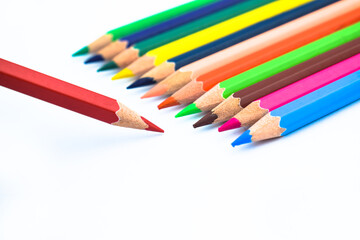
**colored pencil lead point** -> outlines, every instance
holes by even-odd
[[[240,128],[241,127],[241,123],[236,118],[232,118],[230,119],[221,126],[218,129],[219,132],[221,132],[237,128]]]
[[[104,61],[104,58],[100,55],[95,55],[91,57],[84,61],[86,62],[83,63],[87,64],[101,61]]]
[[[160,96],[166,93],[167,90],[165,86],[160,84],[157,85],[152,88],[141,97],[142,98],[148,98],[153,97]]]
[[[168,98],[163,101],[163,102],[158,105],[158,109],[161,109],[173,106],[180,105],[179,101],[178,103],[177,100],[175,98],[171,97]]]
[[[82,48],[76,52],[72,54],[73,57],[78,56],[84,55],[88,53],[89,53],[89,48],[86,46]]]
[[[156,82],[153,78],[147,77],[143,77],[145,78],[141,78],[137,80],[133,83],[126,88],[128,89],[135,88],[149,85],[157,83]]]
[[[193,125],[194,128],[205,126],[211,124],[217,119],[217,115],[212,113],[213,112],[210,112],[208,113],[194,124]]]
[[[175,116],[176,118],[184,116],[193,114],[201,112],[202,111],[198,108],[197,107],[195,103],[193,103],[191,104],[186,107]]]
[[[118,68],[117,64],[113,61],[111,61],[105,64],[96,71],[99,72],[100,72],[113,69]]]
[[[126,68],[124,69],[112,77],[112,80],[118,80],[116,79],[126,78],[133,77],[135,76],[133,72],[130,69]]]
[[[246,144],[247,143],[251,143],[252,141],[252,135],[250,134],[250,130],[247,130],[234,141],[230,144],[234,147],[240,145]]]
[[[150,131],[165,133],[164,132],[164,130],[160,128],[145,118],[143,117],[140,118],[148,125],[148,128],[144,129]]]

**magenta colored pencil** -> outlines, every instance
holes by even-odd
[[[267,108],[271,111],[296,99],[311,92],[343,77],[360,69],[360,53],[354,56],[330,67],[288,86],[266,96],[260,99],[260,106]]]
[[[243,127],[247,128],[254,124],[258,120],[269,112],[297,99],[305,95],[325,86],[346,76],[356,71],[360,70],[360,53],[354,56],[316,73],[310,76],[296,82],[288,86],[278,90],[253,102],[220,127],[219,130],[224,131],[236,128]]]

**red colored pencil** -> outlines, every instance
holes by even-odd
[[[52,77],[30,69],[5,60],[0,58],[0,85],[25,94],[62,107],[110,124],[124,127],[140,129],[151,131],[162,132],[164,131],[143,117],[128,108],[116,100]]]

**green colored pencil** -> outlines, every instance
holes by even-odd
[[[139,42],[135,44],[116,56],[109,62],[100,68],[98,71],[102,71],[116,68],[120,67],[125,67],[129,64],[145,54],[149,51],[156,48],[206,28],[247,12],[266,4],[275,1],[273,0],[259,0],[255,1],[247,1],[241,2],[233,6],[224,9],[217,12],[196,20],[178,27],[155,36]]]
[[[272,60],[233,77],[226,80],[216,85],[193,103],[189,105],[177,114],[176,117],[179,117],[196,113],[210,110],[219,104],[233,93],[238,91],[263,80],[276,74],[292,67],[310,59],[346,43],[360,37],[360,22],[359,22],[320,39],[297,49]]]
[[[108,31],[107,33],[90,44],[82,48],[73,54],[73,56],[77,56],[85,54],[96,51],[108,44],[120,38],[152,26],[169,19],[180,15],[188,12],[195,9],[214,2],[217,0],[196,0],[170,9],[153,15],[134,22],[118,28]]]

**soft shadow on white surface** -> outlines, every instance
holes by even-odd
[[[242,129],[219,133],[216,125],[193,129],[192,125],[204,114],[197,114],[180,118],[174,117],[184,106],[158,110],[156,106],[166,98],[139,99],[149,88],[126,90],[132,79],[113,81],[109,78],[119,70],[100,73],[95,72],[101,64],[82,64],[87,57],[71,58],[72,53],[109,30],[184,2],[159,0],[151,1],[66,1],[58,2],[37,0],[31,1],[14,0],[2,3],[0,53],[3,58],[117,99],[164,129],[164,134],[114,127],[0,87],[0,240],[40,240],[116,239],[137,240],[144,239],[169,240],[199,239],[216,240],[301,239],[358,240],[360,220],[360,159],[358,138],[360,115],[359,101],[284,138],[233,148],[230,144],[242,133]]]

